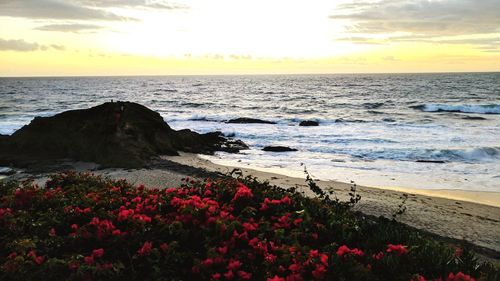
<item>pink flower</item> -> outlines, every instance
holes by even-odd
[[[150,254],[152,249],[152,242],[145,242],[143,245],[137,252],[140,256],[146,256]]]
[[[56,236],[56,232],[54,228],[51,228],[49,231],[49,236],[53,237]]]
[[[390,244],[389,243],[386,251],[389,252],[387,253],[393,252],[400,256],[407,253],[408,251],[405,246],[404,246],[400,244],[396,245]]]

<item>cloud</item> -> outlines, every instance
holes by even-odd
[[[329,17],[335,20],[347,20],[352,23],[348,28],[349,33],[382,33],[409,32],[413,34],[424,34],[430,36],[447,36],[491,33],[500,32],[500,4],[499,0],[428,0],[381,0],[373,2],[361,1],[340,5],[335,13]]]
[[[0,0],[0,16],[19,17],[35,19],[79,20],[108,20],[113,21],[134,20],[127,17],[123,17],[104,10],[82,5],[75,1],[49,0]]]
[[[35,42],[31,43],[32,42],[26,42],[25,40],[21,39],[9,40],[0,38],[0,51],[11,51],[28,52],[41,50],[44,51],[51,49],[59,50],[60,51],[65,50],[65,46],[53,44],[49,46],[43,45],[41,45]]]
[[[24,52],[33,51],[40,49],[40,45],[36,43],[30,43],[25,41],[21,39],[17,40],[9,40],[1,39],[0,37],[0,50],[3,51],[20,51]]]
[[[78,33],[84,31],[90,31],[105,28],[102,26],[91,24],[84,24],[70,23],[68,24],[51,24],[37,27],[36,30],[49,31],[69,32]]]
[[[188,9],[189,7],[184,5],[173,3],[167,1],[157,0],[109,0],[105,1],[83,0],[78,1],[83,4],[88,6],[101,7],[111,7],[134,8],[146,8],[167,10]]]

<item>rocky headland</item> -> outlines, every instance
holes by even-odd
[[[136,103],[128,102],[108,102],[92,108],[68,111],[49,117],[36,117],[27,125],[23,127],[10,136],[0,136],[0,165],[22,167],[62,159],[93,162],[106,166],[130,168],[137,168],[146,166],[152,157],[160,155],[178,155],[178,151],[206,154],[212,154],[216,151],[238,152],[239,150],[248,148],[242,141],[229,139],[225,137],[219,132],[200,134],[187,129],[179,130],[172,129],[163,119],[160,114]]]

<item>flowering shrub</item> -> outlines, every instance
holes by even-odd
[[[293,281],[310,280],[471,280],[495,278],[495,273],[489,264],[478,264],[472,253],[466,249],[460,249],[460,256],[455,248],[437,241],[393,221],[382,219],[368,219],[354,213],[341,202],[304,197],[300,194],[261,183],[252,178],[222,178],[205,182],[188,181],[178,188],[146,189],[142,186],[134,187],[123,181],[112,181],[86,174],[65,173],[52,176],[44,188],[28,184],[0,183],[0,263],[2,280],[275,280]]]

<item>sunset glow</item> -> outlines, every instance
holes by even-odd
[[[421,1],[413,0],[383,1],[359,1],[251,0],[218,0],[214,1],[188,0],[178,2],[126,0],[102,1],[107,4],[87,0],[60,1],[56,0],[31,0],[21,1],[7,0],[0,3],[0,76],[74,75],[131,75],[309,73],[410,72],[461,71],[500,71],[500,2],[493,0],[478,1],[466,0]]]

